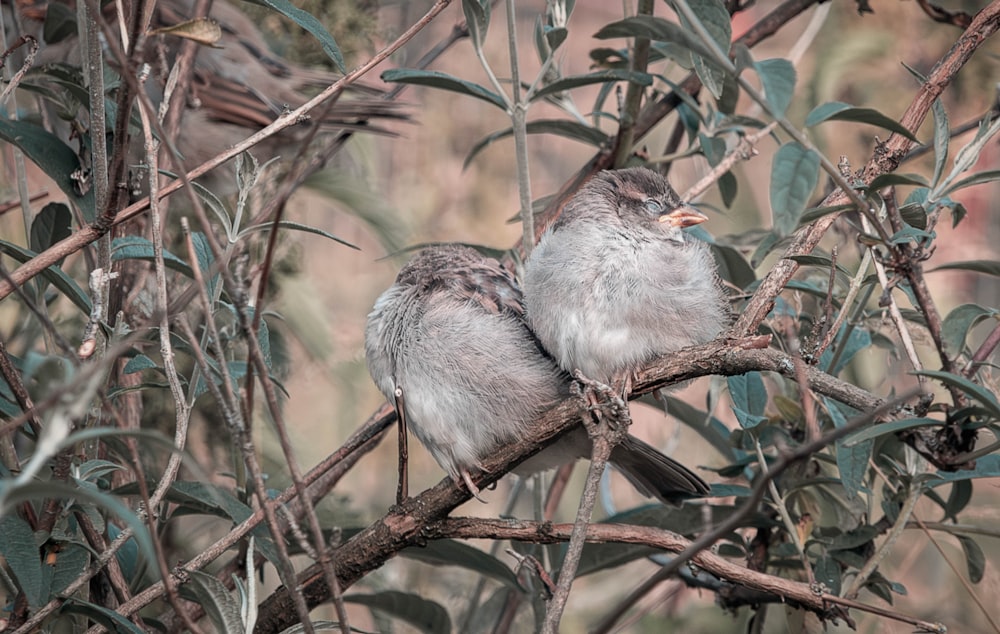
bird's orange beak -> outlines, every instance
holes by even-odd
[[[662,223],[667,223],[673,227],[685,228],[699,224],[708,220],[708,217],[693,207],[685,204],[674,210],[659,217],[658,221]]]

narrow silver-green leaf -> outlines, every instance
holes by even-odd
[[[954,387],[964,392],[972,399],[985,407],[994,416],[1000,419],[1000,406],[995,395],[988,389],[961,376],[942,371],[925,371],[914,371],[913,374],[933,378],[948,386]]]
[[[984,183],[1000,180],[1000,170],[991,170],[973,174],[965,178],[955,182],[946,189],[943,195],[946,195],[963,188]]]
[[[428,542],[427,546],[407,548],[400,552],[401,556],[435,566],[450,565],[462,567],[482,575],[488,576],[513,588],[520,588],[516,577],[509,567],[490,554],[467,544],[453,540],[435,540]]]
[[[192,600],[202,607],[212,623],[216,632],[242,632],[246,630],[243,623],[239,603],[222,582],[213,575],[197,570],[193,570],[188,573],[190,582],[181,586],[180,591],[182,596],[187,599]]]
[[[867,189],[874,192],[890,186],[911,185],[927,187],[928,183],[924,177],[918,174],[910,174],[888,173],[879,176],[872,180]]]
[[[353,249],[360,250],[359,247],[330,233],[315,227],[291,221],[280,221],[277,223],[279,228],[310,233],[324,237]],[[275,226],[273,222],[269,222],[247,227],[239,233],[239,237],[244,237],[253,232],[269,230]]]
[[[943,264],[928,270],[927,272],[931,272],[945,270],[961,270],[968,271],[996,276],[1000,276],[1000,261],[992,260],[973,260],[971,261],[962,261]]]
[[[935,187],[939,184],[947,159],[950,137],[950,133],[948,117],[942,101],[939,97],[932,104],[932,110],[934,125],[934,138],[935,164],[932,182]]]
[[[462,6],[471,40],[473,45],[477,50],[481,49],[487,33],[489,25],[492,6],[492,3],[487,0],[462,0]]]
[[[309,13],[297,7],[288,0],[247,0],[253,3],[268,7],[290,19],[309,33],[318,40],[325,53],[330,57],[341,72],[346,72],[346,65],[341,51],[335,40],[319,20]]]
[[[506,111],[506,104],[501,96],[479,85],[442,72],[407,69],[390,69],[382,74],[383,81],[428,86],[474,97],[492,104]]]
[[[374,594],[362,595],[351,595],[343,597],[345,602],[363,605],[398,619],[402,620],[426,634],[451,634],[452,630],[450,618],[446,610],[438,603],[424,598],[416,594],[396,591],[383,591]]]
[[[935,426],[939,426],[943,423],[939,420],[928,418],[910,418],[908,419],[898,420],[877,424],[850,435],[843,440],[844,447],[852,447],[878,437],[888,434],[920,427]]]
[[[793,64],[788,60],[779,58],[759,61],[754,63],[754,67],[760,79],[764,91],[764,95],[772,107],[776,116],[784,116],[793,96],[796,80],[796,72]]]
[[[873,440],[863,441],[848,447],[841,438],[835,445],[836,460],[841,482],[849,498],[856,498],[863,486],[874,442]],[[846,426],[848,416],[841,408],[840,404],[828,398],[823,398],[823,404],[835,427],[839,429]]]
[[[820,162],[819,156],[814,152],[795,142],[791,142],[782,146],[775,155],[773,160],[770,185],[770,200],[772,209],[774,230],[781,237],[795,230],[813,192],[818,182]]]
[[[731,18],[721,0],[687,0],[688,5],[723,54],[728,55],[731,45],[732,35]],[[692,52],[692,61],[698,76],[716,99],[721,98],[725,86],[726,72],[713,62],[714,56],[710,54],[704,55]],[[693,32],[693,25],[688,21],[683,13],[678,12],[683,26]]]
[[[653,81],[653,76],[647,73],[634,72],[622,69],[608,69],[582,75],[574,75],[556,80],[542,88],[532,95],[532,100],[536,100],[551,94],[567,90],[581,86],[599,83],[624,81],[644,86],[650,86]]]
[[[134,259],[152,262],[155,258],[154,246],[150,240],[141,236],[132,235],[115,238],[112,243],[111,258],[113,262],[129,259]],[[164,249],[163,256],[165,266],[180,272],[189,278],[193,277],[193,271],[188,263]]]
[[[942,339],[946,352],[953,358],[964,350],[967,337],[969,332],[976,324],[990,316],[997,316],[996,310],[969,303],[961,305],[952,310],[945,318],[942,325]]]
[[[567,119],[529,121],[526,127],[527,134],[540,134],[545,133],[552,134],[584,143],[599,148],[609,141],[609,137],[598,128]],[[507,129],[495,132],[477,142],[470,151],[463,164],[463,169],[467,167],[479,153],[498,140],[512,136],[512,127]]]
[[[70,278],[58,265],[52,265],[42,271],[41,275],[71,300],[80,310],[89,315],[91,308],[91,301],[89,297],[72,278]],[[23,264],[39,254],[6,241],[0,239],[0,252]]]
[[[893,119],[871,108],[857,108],[841,102],[828,102],[813,109],[806,118],[806,127],[812,127],[827,120],[836,120],[863,123],[880,127],[899,134],[912,141],[919,143],[918,139],[910,131]]]
[[[144,634],[143,630],[116,611],[69,596],[59,610],[59,614],[80,614],[92,620],[110,632],[117,634]]]
[[[26,122],[7,119],[5,113],[0,113],[0,139],[20,148],[31,161],[40,167],[47,176],[52,179],[64,194],[79,206],[86,220],[91,223],[95,218],[95,201],[92,187],[81,195],[78,181],[73,177],[81,173],[81,166],[77,154],[59,138],[39,126]]]
[[[984,553],[982,549],[975,540],[971,537],[956,534],[955,537],[959,540],[964,554],[965,554],[969,579],[973,583],[978,584],[984,576],[986,561]]]
[[[676,23],[660,18],[649,16],[635,16],[605,25],[593,36],[598,39],[608,39],[626,37],[641,37],[666,43],[675,44],[687,49],[691,54],[703,56],[712,55],[702,42],[687,29]]]

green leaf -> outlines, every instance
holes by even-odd
[[[863,328],[858,327],[851,329],[845,342],[843,339],[848,330],[847,324],[843,324],[834,341],[834,346],[824,351],[820,361],[820,366],[828,373],[834,376],[838,375],[857,353],[871,345],[872,341],[870,332]],[[834,367],[828,367],[834,359],[833,348],[841,348],[842,351]]]
[[[706,412],[698,409],[675,397],[667,396],[665,399],[667,411],[674,417],[702,436],[712,447],[728,460],[733,460],[737,458],[737,454],[729,442],[729,430],[722,421]]]
[[[74,543],[62,543],[61,548],[57,554],[47,599],[48,600],[63,593],[66,588],[84,572],[90,561],[90,553],[86,548]]]
[[[396,591],[384,591],[373,594],[363,595],[351,595],[343,597],[345,602],[363,605],[398,619],[402,620],[426,634],[452,634],[451,622],[447,612],[439,603],[425,599],[415,594]]]
[[[712,166],[718,165],[722,161],[725,156],[726,150],[726,142],[723,138],[713,137],[703,133],[699,133],[698,137],[700,146],[707,162]]]
[[[778,117],[784,116],[793,97],[796,80],[796,72],[792,63],[788,60],[779,58],[764,60],[754,63],[754,67],[760,79],[767,100]]]
[[[731,283],[737,288],[744,289],[757,280],[754,270],[746,261],[740,251],[732,247],[714,243],[710,245],[717,267],[720,278]]]
[[[66,4],[57,2],[45,7],[45,21],[43,31],[43,38],[46,44],[54,44],[77,34],[76,11]]]
[[[653,82],[653,76],[647,73],[634,72],[621,69],[608,69],[582,75],[577,75],[561,78],[545,86],[532,95],[531,100],[535,101],[551,94],[560,92],[581,86],[599,83],[624,81],[642,86],[650,86]]]
[[[738,191],[738,182],[732,171],[728,171],[720,177],[718,181],[718,186],[723,204],[727,209],[731,207],[736,198]]]
[[[835,450],[836,460],[841,481],[849,498],[856,498],[863,486],[874,444],[871,440],[848,446],[843,438],[836,442]],[[836,429],[846,426],[848,414],[852,416],[856,413],[853,409],[843,406],[832,399],[824,397],[822,402]]]
[[[67,275],[58,265],[51,265],[40,273],[45,279],[51,283],[85,314],[89,316],[91,309],[91,303],[90,299],[77,284],[74,280]],[[0,239],[0,252],[23,264],[39,254]]]
[[[982,580],[985,570],[986,561],[984,553],[982,549],[975,540],[971,537],[960,535],[954,535],[959,541],[966,558],[968,573],[971,582],[977,584]]]
[[[732,35],[731,18],[721,0],[688,0],[688,5],[723,54],[728,55],[731,45]],[[722,96],[725,83],[726,72],[713,62],[714,56],[692,53],[692,60],[699,78],[717,100]],[[678,12],[683,26],[693,32],[693,26],[686,18],[683,13]]]
[[[965,480],[954,483],[944,508],[945,514],[944,520],[951,519],[957,523],[958,521],[957,516],[968,504],[971,500],[973,491],[973,486],[970,480]]]
[[[147,356],[143,354],[138,354],[128,361],[122,371],[125,374],[130,374],[148,369],[156,369],[158,366]]]
[[[869,185],[866,189],[872,192],[876,192],[886,187],[904,185],[913,185],[925,187],[928,185],[925,178],[918,174],[910,174],[888,173],[877,176]]]
[[[0,520],[0,552],[4,557],[20,589],[31,607],[39,607],[49,598],[42,595],[43,582],[42,577],[42,566],[38,545],[35,541],[33,532],[27,522],[13,513],[8,512]]]
[[[932,182],[935,187],[940,183],[947,157],[950,138],[950,134],[949,123],[946,111],[940,98],[936,98],[932,104],[932,109],[934,125],[934,139],[935,161],[934,172]]]
[[[697,37],[688,29],[676,23],[661,18],[649,16],[634,16],[606,25],[593,36],[598,39],[603,39],[641,37],[681,47],[689,52],[689,56],[699,56],[711,58],[711,53]]]
[[[994,260],[975,260],[971,261],[963,261],[944,264],[928,270],[927,272],[931,272],[945,270],[960,270],[969,271],[986,274],[994,276],[1000,276],[1000,261]]]
[[[49,248],[58,242],[70,236],[72,232],[72,217],[69,209],[64,203],[49,203],[42,208],[32,221],[30,233],[30,245],[32,250],[39,253]],[[61,266],[62,259],[58,262]]]
[[[328,32],[321,22],[309,13],[297,7],[288,0],[248,0],[254,3],[268,7],[290,19],[317,39],[325,52],[332,60],[340,71],[346,73],[346,65],[340,49],[332,35]]]
[[[827,269],[833,266],[833,260],[828,256],[815,253],[804,255],[793,255],[786,258],[794,261],[803,266],[816,266]],[[852,274],[839,263],[835,266],[838,274],[848,277]]]
[[[992,119],[988,116],[981,121],[974,139],[964,146],[956,153],[952,173],[946,178],[946,182],[957,175],[970,169],[977,163],[985,145],[1000,129],[1000,119]]]
[[[819,156],[814,152],[795,142],[791,142],[782,146],[774,156],[770,184],[770,200],[772,209],[774,229],[778,235],[783,236],[794,231],[818,182],[820,162]]]
[[[100,625],[114,634],[144,634],[143,630],[138,627],[128,619],[113,610],[84,601],[74,597],[68,597],[59,610],[59,614],[80,614]]]
[[[875,424],[867,428],[852,434],[843,439],[842,444],[847,447],[852,447],[881,436],[919,427],[936,426],[943,425],[940,420],[928,418],[910,418]]]
[[[432,540],[422,547],[410,547],[401,551],[399,555],[435,566],[450,565],[462,567],[482,575],[490,577],[513,588],[520,588],[516,575],[504,564],[500,560],[486,552],[464,543],[453,540]]]
[[[361,251],[359,247],[336,236],[330,233],[315,227],[291,221],[279,221],[277,224],[279,228],[310,233],[324,237],[353,249]],[[242,238],[254,232],[271,230],[275,225],[272,221],[244,228],[238,235]]]
[[[763,415],[767,402],[767,393],[759,372],[749,372],[745,374],[728,377],[727,383],[733,404],[733,410],[741,426],[745,429],[753,428],[768,418]]]
[[[942,194],[949,194],[966,187],[1000,180],[1000,170],[991,170],[973,174],[965,178],[955,182],[946,189]]]
[[[214,632],[242,632],[246,629],[243,622],[239,603],[222,582],[213,575],[197,570],[188,571],[189,583],[180,586],[180,593],[183,598],[193,601],[202,607],[214,626]]]
[[[942,328],[942,339],[946,352],[953,358],[964,351],[967,334],[980,321],[991,316],[996,317],[998,311],[973,304],[963,304],[952,310],[943,321]]]
[[[95,218],[95,205],[93,189],[89,189],[86,194],[80,195],[77,181],[74,177],[82,172],[79,158],[74,151],[56,136],[40,127],[26,122],[7,119],[5,112],[0,114],[0,139],[16,146],[51,179],[55,182],[62,192],[79,206],[86,220],[91,223]]]
[[[1000,455],[996,454],[990,454],[976,460],[976,465],[974,469],[951,472],[939,471],[933,475],[938,479],[928,483],[932,486],[937,486],[948,483],[981,478],[1000,477]]]
[[[154,246],[150,240],[141,236],[132,235],[115,238],[112,242],[111,258],[113,262],[129,259],[133,259],[151,262],[154,261]],[[164,265],[183,274],[189,278],[193,278],[193,272],[188,263],[164,249],[163,253]]]
[[[825,586],[827,592],[833,595],[839,595],[841,588],[841,568],[838,562],[830,556],[824,556],[816,559],[814,566],[814,577],[816,582]]]
[[[857,108],[841,102],[828,102],[813,109],[806,118],[806,127],[812,127],[826,121],[833,120],[857,122],[877,126],[899,134],[912,141],[919,143],[918,139],[907,129],[896,121],[873,109],[867,108]]]
[[[500,95],[476,84],[439,71],[428,71],[408,69],[390,69],[381,75],[382,81],[428,86],[474,97],[492,104],[506,111],[506,103]]]
[[[468,28],[470,38],[476,50],[481,50],[488,30],[491,15],[492,5],[488,0],[462,0],[462,6]]]
[[[902,219],[908,224],[918,229],[926,230],[928,226],[928,216],[922,205],[915,204],[905,205],[899,208],[899,212]]]
[[[983,405],[995,418],[1000,418],[1000,406],[995,395],[987,389],[963,377],[943,371],[925,371],[913,371],[912,374],[933,378],[948,386],[961,390],[973,400]]]
[[[609,138],[605,133],[598,128],[589,126],[572,120],[558,119],[550,120],[546,119],[528,122],[526,128],[527,134],[538,134],[547,133],[578,141],[600,148],[608,142]],[[512,135],[512,127],[492,133],[476,143],[470,151],[463,164],[463,169],[467,168],[474,158],[479,153],[494,142]]]

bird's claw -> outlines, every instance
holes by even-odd
[[[479,494],[480,490],[474,483],[468,470],[463,468],[459,473],[462,480],[474,498],[480,502],[485,504],[487,503]]]
[[[580,370],[574,370],[573,375],[577,382],[573,385],[574,392],[582,398],[587,409],[598,418],[607,418],[613,421],[628,420],[628,409],[627,404],[618,391],[613,387],[585,376]]]

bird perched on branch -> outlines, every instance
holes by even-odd
[[[565,371],[582,373],[587,378],[621,388],[623,394],[630,392],[633,373],[656,357],[717,338],[729,322],[730,312],[709,247],[681,230],[707,220],[702,213],[683,203],[664,177],[644,167],[602,172],[585,185],[567,204],[559,219],[544,233],[526,263],[524,284],[527,318],[542,344]]]
[[[183,42],[192,39],[200,42],[191,71],[191,82],[174,142],[187,167],[198,165],[271,123],[277,116],[306,102],[310,95],[340,79],[340,74],[304,68],[273,54],[254,21],[226,0],[213,0],[207,21],[193,21],[195,0],[159,0],[152,5],[152,15],[140,62],[148,63],[150,71],[144,85],[154,104],[160,104]],[[80,71],[82,49],[76,35],[76,10],[61,4],[20,0],[16,3],[25,31],[37,33],[43,44],[32,70],[22,84],[57,103],[57,115],[49,119],[74,118],[84,113],[85,92]],[[391,134],[379,121],[407,119],[399,104],[382,99],[382,93],[372,88],[354,85],[321,120],[323,130],[358,130]],[[309,126],[297,125],[286,129],[252,150],[264,161],[280,155],[287,160],[293,157]],[[121,63],[110,47],[121,47],[119,22],[114,13],[115,3],[109,3],[102,16],[117,40],[109,43],[101,33],[105,61],[110,68],[122,73]],[[312,111],[312,116],[319,116],[322,106]]]
[[[473,494],[479,493],[470,474],[481,467],[481,461],[502,446],[519,441],[539,416],[569,395],[570,378],[547,356],[525,322],[522,294],[512,275],[497,262],[466,246],[436,246],[421,251],[400,271],[394,284],[378,298],[367,320],[365,346],[369,370],[380,391],[397,406],[398,413],[454,481],[464,481]],[[612,450],[610,460],[641,493],[672,503],[707,492],[708,486],[695,474],[632,435]],[[590,455],[591,441],[582,425],[515,469],[520,475],[542,470]]]

